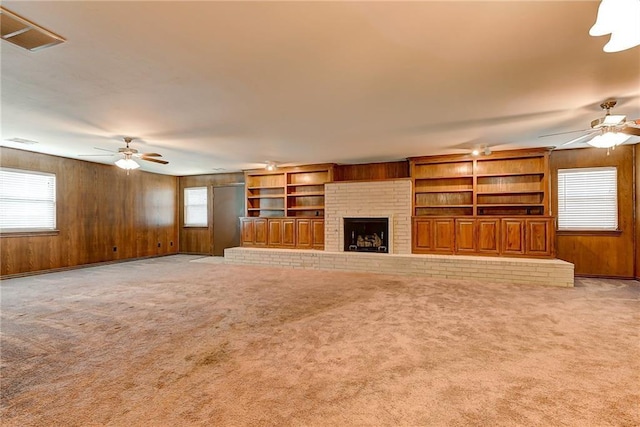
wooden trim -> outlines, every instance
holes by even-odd
[[[0,232],[0,238],[23,237],[27,237],[50,236],[56,236],[60,234],[60,230],[46,230],[41,231],[27,231],[5,232]]]
[[[13,274],[4,275],[0,275],[0,280],[7,280],[16,278],[32,276],[51,273],[60,272],[107,265],[124,263],[128,262],[162,257],[176,255],[176,253],[169,253],[165,254],[162,254],[131,258],[107,261],[87,264],[83,264],[71,266],[50,269],[31,271]]]
[[[590,236],[590,235],[597,236],[618,236],[622,235],[623,231],[621,230],[556,230],[556,236],[564,236],[562,235],[570,236],[577,236],[581,235]]]
[[[625,276],[600,275],[586,274],[574,274],[574,277],[581,278],[590,278],[607,279],[628,280],[639,280],[640,282],[640,278],[629,277]]]

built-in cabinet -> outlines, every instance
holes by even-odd
[[[324,219],[320,218],[276,218],[244,217],[240,219],[241,228],[242,246],[257,247],[285,248],[300,249],[309,249],[324,250]]]
[[[480,216],[549,215],[549,149],[528,149],[504,151],[482,156],[474,157],[469,155],[417,157],[410,159],[410,172],[413,183],[413,216]]]
[[[246,192],[246,215],[241,220],[242,246],[308,249],[324,249],[324,183],[333,181],[334,167],[333,163],[286,168],[280,168],[274,171],[254,170],[245,172]]]
[[[538,217],[532,218],[510,217],[413,217],[413,253],[424,254],[431,253],[465,255],[515,256],[550,258],[554,257],[554,217]]]
[[[418,157],[410,159],[410,172],[413,184],[413,253],[432,253],[507,256],[554,257],[553,241],[554,233],[553,219],[550,215],[549,178],[549,149],[527,149],[504,151],[481,156],[461,155]]]

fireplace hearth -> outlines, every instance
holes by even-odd
[[[388,218],[344,218],[344,252],[365,252],[388,253],[389,249],[388,240],[389,242]]]

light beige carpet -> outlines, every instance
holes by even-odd
[[[640,426],[639,282],[578,279],[575,288],[533,287],[340,272],[305,271],[196,262],[194,256],[174,256],[1,281],[2,426],[210,426]]]

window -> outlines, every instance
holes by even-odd
[[[184,193],[184,225],[188,227],[204,227],[208,226],[208,220],[207,197],[208,191],[207,187],[192,187],[190,188],[185,188]]]
[[[56,178],[54,174],[10,169],[1,169],[0,174],[0,231],[5,232],[45,231],[56,230]]]
[[[592,168],[558,169],[558,230],[618,230],[617,181],[617,171],[615,167],[600,167]]]

